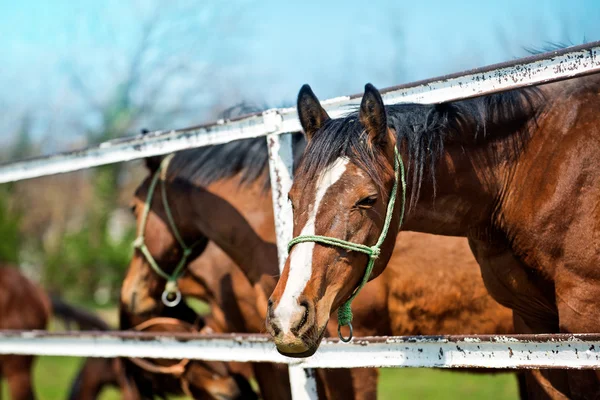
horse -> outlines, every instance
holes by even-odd
[[[163,271],[171,274],[179,262],[182,248],[175,237],[173,226],[178,230],[186,243],[194,243],[205,237],[210,239],[202,255],[187,265],[186,274],[179,280],[181,292],[206,298],[212,306],[212,313],[224,331],[261,332],[268,309],[267,298],[275,286],[278,274],[272,204],[268,184],[266,143],[262,137],[223,145],[177,153],[171,160],[161,182],[168,196],[163,196],[158,189],[148,198],[152,177],[161,172],[160,159],[146,160],[150,175],[137,189],[132,208],[141,227],[146,207],[151,207],[145,225],[144,237],[149,252]],[[362,335],[465,333],[512,333],[511,312],[497,304],[486,295],[477,265],[464,239],[434,237],[427,239],[423,235],[406,233],[402,235],[409,244],[413,239],[416,245],[403,249],[410,252],[414,248],[414,261],[399,254],[396,263],[399,272],[406,261],[415,272],[410,276],[418,279],[401,281],[390,267],[389,278],[379,279],[359,295],[355,333]],[[144,254],[138,251],[132,260],[122,290],[122,298],[130,312],[143,313],[162,307],[160,298],[167,282],[152,269]],[[433,260],[431,248],[437,247],[446,252],[447,270],[434,275],[429,284],[418,274]],[[332,320],[328,332],[335,334],[337,324]],[[464,290],[453,288],[449,283],[463,284]],[[173,224],[166,215],[166,206],[171,210]],[[376,394],[374,389],[368,392],[370,397]]]
[[[45,291],[27,278],[14,266],[7,264],[0,264],[0,329],[15,330],[45,330],[52,315],[58,317],[63,321],[76,324],[80,327],[99,328],[103,323],[99,318],[67,303],[55,296],[50,297]],[[11,398],[15,400],[36,398],[32,378],[32,369],[35,360],[35,356],[9,355],[0,355],[0,379],[5,378],[8,383]]]
[[[3,265],[0,269],[0,329],[25,330],[40,330],[45,329],[51,314],[51,302],[45,292],[24,276],[15,268]],[[35,398],[32,379],[32,369],[34,361],[34,356],[0,355],[0,379],[5,378],[9,386],[11,398],[17,400]]]
[[[469,99],[430,105],[404,104],[384,106],[378,90],[368,83],[358,109],[341,118],[331,120],[308,85],[301,88],[297,102],[299,118],[308,142],[301,164],[295,173],[290,195],[294,211],[294,237],[291,251],[280,280],[271,297],[268,325],[278,347],[285,352],[290,342],[314,352],[331,313],[340,307],[347,309],[353,293],[384,270],[390,259],[399,229],[466,238],[479,265],[486,288],[493,298],[513,311],[516,333],[600,332],[598,253],[599,222],[600,160],[598,150],[600,131],[596,124],[599,101],[600,76],[589,76]],[[592,371],[539,370],[527,374],[528,394],[542,398],[593,398],[599,394],[598,375]],[[290,330],[306,312],[307,316],[300,330]],[[423,273],[435,273],[435,263]]]
[[[264,333],[264,322],[267,298],[277,282],[274,277],[278,274],[272,211],[268,214],[263,213],[261,202],[267,201],[271,204],[270,193],[266,190],[267,174],[267,153],[263,141],[252,140],[195,151],[178,153],[171,161],[167,177],[169,206],[178,231],[187,244],[200,243],[194,249],[190,259],[195,259],[202,251],[202,260],[211,266],[200,268],[205,282],[209,282],[203,291],[207,297],[199,296],[211,305],[212,314],[220,328],[226,332]],[[226,253],[213,243],[205,244],[205,236],[195,228],[181,222],[189,208],[181,208],[178,203],[185,199],[192,189],[207,192],[204,188],[179,175],[172,183],[172,172],[184,167],[188,171],[201,171],[216,180],[210,187],[214,198],[219,201],[211,205],[214,214],[229,218],[240,218],[237,228],[242,247]],[[128,306],[131,313],[142,315],[163,306],[160,300],[166,281],[152,269],[139,248],[134,255],[122,288],[122,301]],[[161,192],[157,189],[150,203],[151,210],[145,223],[144,237],[148,250],[164,271],[172,272],[180,260],[183,250],[177,241],[166,216]],[[281,399],[290,398],[289,377],[286,365],[265,363],[253,363],[253,369],[263,399]],[[318,375],[342,376],[344,381],[356,383],[366,398],[373,398],[376,390],[376,370],[362,370],[358,372],[369,376],[359,380],[352,380],[347,370],[318,371]],[[322,379],[319,388],[320,395],[330,397],[336,392],[338,398],[352,398],[356,389],[352,386],[329,384],[330,379]],[[133,209],[140,227],[142,223],[148,189],[154,173],[142,183],[136,192]],[[247,220],[227,202],[222,200],[225,195],[237,192],[243,185],[244,195],[261,200],[256,202],[247,202],[239,197],[234,204],[247,216]],[[146,164],[150,171],[158,172],[161,160],[147,159]],[[230,250],[239,243],[226,243],[222,240],[216,243],[220,246]],[[198,160],[206,161],[204,168],[196,169],[192,164],[198,164]],[[223,163],[214,163],[214,152]],[[230,156],[233,150],[238,160],[232,160]],[[239,166],[254,166],[240,171]],[[184,191],[174,188],[174,184],[183,187]],[[239,156],[244,154],[244,162],[240,163]],[[223,173],[232,179],[221,179]],[[253,251],[248,263],[249,250]],[[212,232],[219,232],[213,229],[207,229]]]
[[[105,387],[114,387],[120,389],[124,400],[136,400],[140,399],[139,391],[131,379],[128,379],[121,358],[96,358],[90,357],[85,360],[75,378],[70,389],[68,397],[69,400],[96,400]]]
[[[170,395],[185,395],[195,399],[256,399],[257,397],[245,376],[232,370],[225,362],[206,362],[195,360],[181,360],[177,362],[170,360],[155,360],[115,358],[88,358],[80,369],[71,387],[69,399],[93,400],[97,398],[104,387],[111,386],[119,388],[125,400],[134,400],[160,398],[166,398]],[[120,327],[138,331],[157,332],[201,332],[208,327],[203,318],[198,317],[194,311],[183,302],[174,307],[166,309],[162,315],[149,318],[141,318],[130,315],[124,310],[120,309]]]

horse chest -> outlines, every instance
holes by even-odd
[[[474,254],[480,266],[483,280],[487,290],[496,301],[516,312],[532,325],[540,326],[540,330],[545,331],[555,324],[557,316],[555,302],[553,296],[553,289],[550,284],[524,265],[513,253],[510,249],[499,246],[492,246],[484,242],[470,239],[470,244]]]

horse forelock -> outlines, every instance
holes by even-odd
[[[341,158],[347,159],[350,163],[354,164],[367,174],[378,188],[383,192],[385,181],[384,177],[393,174],[391,165],[384,155],[369,141],[368,136],[358,118],[358,112],[354,111],[345,117],[326,121],[323,126],[314,136],[307,146],[304,154],[300,162],[296,176],[301,176],[305,186],[309,182],[316,180],[319,176]]]

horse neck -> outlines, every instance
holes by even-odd
[[[417,200],[411,204],[411,194],[412,184],[408,175],[406,213],[402,229],[448,236],[467,236],[480,235],[482,230],[487,232],[487,228],[497,216],[497,208],[506,183],[510,179],[511,167],[515,160],[514,137],[508,135],[503,139],[485,144],[446,144],[443,154],[435,165],[435,182],[426,171]],[[404,153],[403,158],[408,161],[408,156]]]
[[[184,208],[191,211],[187,216],[195,228],[210,240],[219,246],[239,267],[252,284],[262,284],[269,295],[276,283],[273,277],[278,275],[276,245],[272,242],[274,238],[274,226],[270,192],[263,191],[260,183],[251,184],[240,188],[238,178],[220,181],[211,185],[207,189],[198,187],[189,192]]]

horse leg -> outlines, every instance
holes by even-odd
[[[8,384],[12,400],[34,400],[35,396],[33,391],[32,378],[32,374],[33,356],[7,356],[3,364],[3,372]]]
[[[350,370],[355,394],[357,400],[376,400],[378,392],[377,389],[379,374],[378,368],[355,368]]]
[[[291,391],[289,381],[288,367],[284,364],[264,363],[252,363],[254,374],[259,386],[262,399],[267,400],[291,400]]]
[[[317,369],[317,380],[320,398],[332,399],[377,400],[378,369],[374,368],[354,368],[352,369]]]
[[[527,377],[524,371],[518,371],[516,375],[518,388],[519,398],[522,400],[528,399],[529,397],[527,391]]]
[[[116,377],[117,384],[121,391],[123,400],[141,400],[141,395],[137,386],[134,380],[131,376],[128,376],[122,358],[114,358],[111,364],[111,367]]]
[[[559,314],[560,331],[566,333],[595,333],[600,332],[600,305],[598,301],[600,297],[600,277],[595,277],[593,273],[583,274],[576,270],[579,266],[571,268],[559,267],[556,272],[556,295]],[[600,371],[586,370],[569,370],[568,375],[568,382],[572,399],[583,399],[600,398]],[[598,270],[596,265],[588,271]]]
[[[542,399],[567,400],[569,391],[568,382],[565,370],[550,369],[552,370],[537,370],[526,370],[519,372],[518,378],[520,398],[533,400]],[[546,333],[548,330],[541,327],[536,327],[539,329],[532,329],[517,313],[513,313],[513,318],[516,332],[526,334]]]
[[[492,297],[501,304],[513,310],[514,329],[516,333],[527,334],[553,333],[558,332],[558,313],[554,305],[554,299],[545,292],[541,290],[537,278],[533,277],[526,266],[513,254],[509,247],[500,242],[491,243],[469,238],[469,243],[473,253],[480,266],[482,275],[486,288]],[[520,391],[522,398],[535,399],[565,399],[569,397],[569,386],[567,382],[567,373],[563,370],[529,370],[521,372],[523,377],[519,378]],[[522,389],[523,379],[526,383],[526,390]]]

